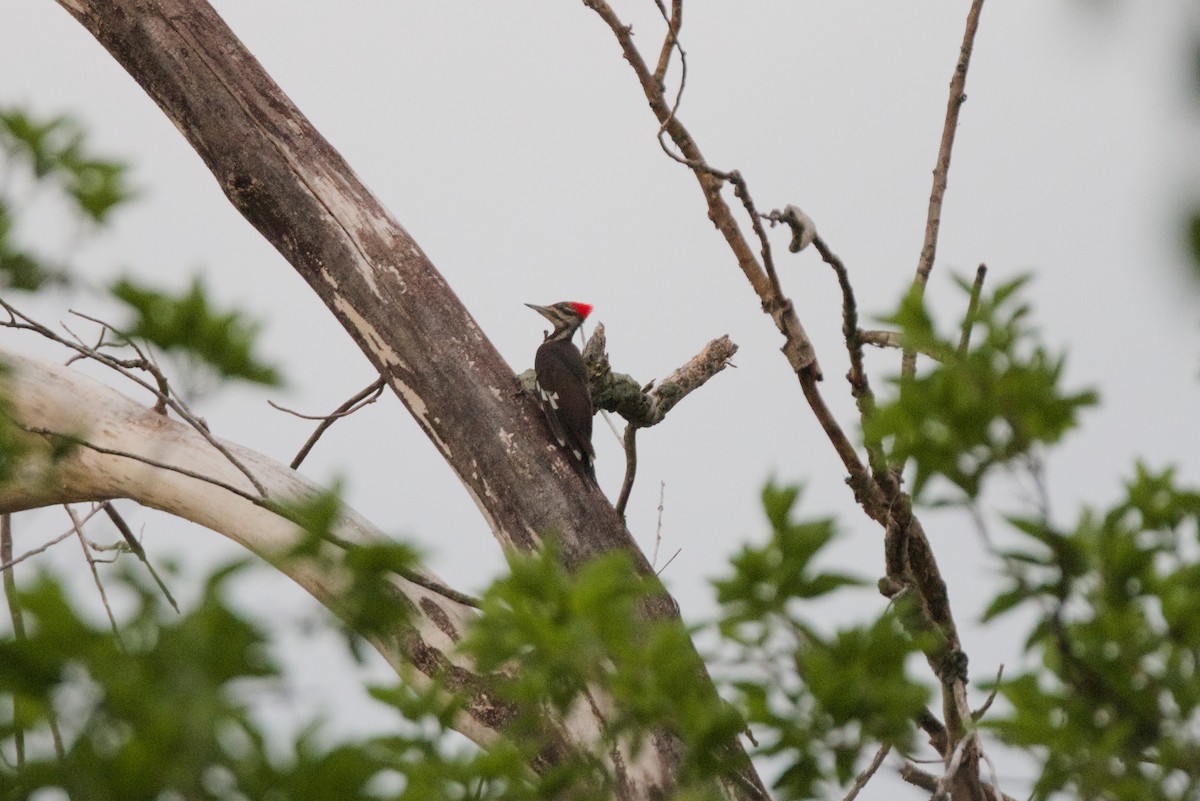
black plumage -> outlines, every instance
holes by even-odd
[[[594,452],[591,442],[593,409],[583,356],[570,339],[592,309],[587,304],[564,302],[546,307],[528,304],[556,325],[534,355],[538,400],[550,429],[560,446],[568,452],[572,462],[582,474],[594,482]]]

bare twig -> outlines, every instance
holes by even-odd
[[[858,775],[852,787],[844,798],[844,801],[853,801],[878,770],[891,749],[891,744],[885,744],[880,747],[872,761],[865,770]]]
[[[968,749],[977,737],[977,731],[972,731],[959,741],[946,766],[945,773],[939,778],[934,794],[935,799],[950,799],[949,789],[967,753]]]
[[[176,612],[180,612],[179,606],[161,578],[150,562],[143,548],[124,519],[109,500],[101,503],[101,507],[114,525],[131,551],[136,555],[146,568],[164,596]]]
[[[994,687],[982,706],[971,715],[975,721],[981,720],[995,700],[1000,688],[1005,665],[1001,664],[998,669]]]
[[[158,468],[167,470],[217,486],[255,504],[266,508],[275,509],[275,506],[262,497],[245,491],[225,482],[217,480],[191,470],[175,466],[134,453],[103,447],[76,436],[39,427],[23,427],[27,432],[51,438],[57,438],[102,454],[127,458]]]
[[[114,361],[124,364],[133,369],[140,369],[152,374],[158,387],[158,395],[154,409],[158,414],[167,415],[167,398],[171,396],[169,381],[151,353],[145,351],[132,339],[104,321],[74,310],[68,310],[71,314],[101,326],[101,334],[97,344],[89,350],[96,352],[103,346],[118,346],[125,345],[133,349],[138,356],[138,360],[121,360],[114,357]],[[117,335],[121,341],[114,343],[104,341],[105,334],[110,331]],[[64,323],[62,327],[74,336],[81,346],[83,341],[72,333]],[[73,358],[91,358],[85,351]]]
[[[0,306],[9,313],[10,321],[0,323],[0,327],[7,327],[22,330],[29,330],[71,349],[112,369],[153,394],[157,400],[173,410],[199,433],[226,459],[247,478],[255,489],[264,499],[267,494],[266,489],[252,472],[212,435],[207,426],[189,410],[185,404],[177,398],[171,397],[137,375],[135,370],[142,369],[154,374],[149,360],[143,359],[131,362],[116,359],[84,345],[63,337],[19,311],[0,298]],[[96,322],[93,318],[76,313],[80,317]],[[161,370],[156,374],[161,378]]]
[[[862,343],[882,348],[901,348],[903,344],[898,332],[885,330],[860,330],[859,335],[859,339]]]
[[[668,560],[664,563],[663,567],[654,572],[656,576],[660,576],[681,552],[682,548],[681,547],[676,550]]]
[[[880,330],[859,330],[860,339],[863,344],[881,348],[891,348],[900,349],[905,346],[899,333],[894,331]],[[937,362],[944,362],[947,354],[944,350],[940,350],[929,347],[914,348],[914,351]]]
[[[948,173],[960,109],[966,99],[965,88],[967,73],[984,0],[973,0],[967,19],[959,56],[950,85],[946,114],[936,164],[933,175],[933,184],[928,207],[925,236],[914,280],[918,295],[922,296],[935,260],[943,201],[948,183]],[[904,356],[902,373],[910,376],[915,369],[916,352],[907,351]]]
[[[997,772],[991,759],[981,747],[979,750],[979,757],[987,764],[991,781],[991,791],[996,801],[1002,801],[1005,797],[999,787],[999,781]]]
[[[847,376],[863,425],[875,410],[875,400],[864,365],[863,338],[858,322],[857,304],[852,285],[845,265],[820,236],[813,234],[812,243],[822,258],[835,271],[843,297],[843,336],[851,366]],[[882,444],[877,438],[866,442],[868,460],[875,475],[881,475],[888,469]]]
[[[662,524],[662,518],[664,509],[665,487],[665,481],[660,483],[660,497],[657,509],[658,514],[657,519],[655,538],[655,543],[651,560],[651,565],[656,567],[659,550],[661,544]]]
[[[899,770],[899,775],[907,783],[932,793],[937,790],[939,780],[937,776],[917,768],[913,764],[905,762]],[[1000,792],[999,797],[1005,801],[1017,801],[1012,797]],[[997,792],[995,788],[984,784],[984,788]]]
[[[732,170],[728,176],[728,180],[734,187],[735,196],[742,201],[744,209],[750,219],[754,232],[760,243],[760,253],[763,266],[770,282],[772,293],[777,297],[783,300],[784,295],[775,266],[771,246],[765,230],[762,224],[762,218],[755,205],[744,178],[738,170]]]
[[[873,396],[865,370],[862,344],[862,334],[858,326],[857,304],[848,271],[843,263],[820,236],[814,236],[813,244],[822,258],[835,272],[843,298],[843,335],[852,367],[847,377],[854,397],[858,400],[866,399],[873,406]]]
[[[679,34],[682,24],[682,12],[683,0],[673,0],[671,12],[668,12],[662,0],[654,0],[667,25],[667,31],[660,52],[658,63],[653,76],[661,88],[665,91],[665,77],[669,66],[671,51],[678,51],[680,56],[681,68],[680,84],[672,114],[677,111],[686,79],[686,72],[687,68],[686,55],[679,41]]]
[[[374,402],[380,397],[386,384],[385,379],[381,376],[342,404],[330,414],[323,416],[314,416],[304,415],[281,406],[271,401],[267,402],[274,408],[304,419],[321,421],[321,422],[291,462],[290,468],[297,469],[326,430],[338,420],[349,415]]]
[[[0,571],[8,572],[16,565],[32,557],[40,554],[57,544],[74,535],[74,528],[72,527],[62,534],[49,541],[14,558],[6,559],[0,564]],[[85,524],[99,511],[99,507],[94,507],[81,520]]]
[[[390,572],[409,582],[463,605],[478,609],[482,606],[481,600],[475,597],[450,588],[420,571],[398,567]],[[361,547],[358,543],[348,540],[327,531],[322,539],[348,552],[353,551]]]
[[[965,355],[969,347],[971,334],[979,304],[983,285],[987,271],[986,264],[979,264],[970,294],[968,306],[963,322],[958,349],[959,355]]]
[[[482,609],[482,601],[477,597],[457,591],[418,572],[406,569],[400,569],[395,572],[402,578],[450,600],[457,603],[477,609]]]
[[[943,761],[948,741],[948,735],[945,727],[942,723],[933,713],[926,709],[921,712],[916,718],[916,723],[928,735],[929,743],[939,754],[939,762]]]
[[[1035,453],[1029,453],[1024,460],[1024,464],[1031,478],[1035,495],[1035,504],[1040,519],[1048,524],[1051,520],[1052,516],[1048,484],[1045,469],[1045,464],[1041,457]]]
[[[109,620],[115,641],[120,648],[124,649],[118,626],[108,600],[106,591],[99,575],[94,558],[92,556],[82,530],[82,523],[69,504],[63,504],[72,522],[73,529],[78,539],[85,558],[91,571],[103,605]]]
[[[721,196],[722,182],[733,179],[733,174],[716,171],[707,163],[690,133],[667,103],[664,93],[633,41],[631,29],[621,21],[606,0],[584,0],[584,4],[598,14],[616,38],[626,60],[634,71],[643,92],[664,133],[669,136],[681,155],[677,157],[664,146],[670,156],[690,167],[699,183],[708,205],[710,218],[725,238],[740,268],[760,299],[764,311],[770,314],[785,339],[784,352],[796,374],[811,368],[819,378],[820,372],[812,345],[790,303],[778,292],[766,270],[755,256],[729,206]]]
[[[626,425],[623,441],[626,460],[626,470],[619,496],[614,507],[623,520],[636,475],[637,463],[636,438],[638,426],[629,421]]]
[[[25,640],[27,635],[17,593],[13,565],[33,554],[28,552],[17,559],[13,559],[11,515],[5,512],[0,518],[0,563],[3,563],[4,578],[3,582],[13,628],[14,639],[19,643]],[[16,763],[19,768],[25,762],[25,748],[24,731],[21,724],[22,716],[20,711],[21,701],[15,694],[12,699],[13,709],[14,741],[16,752]],[[51,707],[46,710],[47,721],[58,760],[65,760],[65,750],[55,710]],[[74,532],[69,530],[59,541]],[[37,552],[39,552],[54,543],[49,543]],[[94,509],[89,513],[88,518],[95,513]]]
[[[859,458],[858,453],[826,405],[816,385],[816,378],[810,374],[801,375],[801,386],[810,407],[842,461],[849,474],[848,482],[853,490],[856,498],[868,515],[879,522],[886,521],[887,506],[882,492],[870,473]]]
[[[19,644],[25,640],[26,634],[23,615],[20,608],[13,571],[5,570],[3,578],[3,584],[15,641]],[[25,765],[25,734],[23,722],[22,698],[15,692],[12,697],[13,710],[12,715],[16,766],[19,770]],[[11,514],[5,513],[0,516],[0,563],[9,564],[13,561]]]

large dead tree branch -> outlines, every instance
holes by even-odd
[[[86,445],[23,461],[18,476],[0,486],[0,511],[7,513],[59,504],[127,498],[218,531],[277,567],[337,614],[349,579],[345,570],[337,568],[337,549],[330,545],[329,559],[298,561],[291,553],[303,534],[295,524],[260,501],[246,476],[193,427],[168,418],[71,369],[37,361],[0,348],[0,362],[6,367],[0,385],[16,423],[26,430],[66,432]],[[391,637],[374,639],[374,645],[391,665],[419,683],[451,669],[466,692],[468,681],[484,682],[453,648],[475,615],[474,610],[428,588],[441,583],[431,572],[421,569],[413,582],[396,576],[397,619],[405,621]],[[253,472],[277,505],[298,504],[322,494],[323,490],[290,469],[262,455],[226,441],[222,444]],[[482,745],[493,741],[502,723],[491,704],[477,700],[459,726],[461,732]],[[383,533],[345,506],[332,533],[339,541],[357,544],[386,541]],[[241,488],[238,494],[225,487]]]
[[[520,392],[514,374],[413,239],[366,188],[340,156],[280,90],[209,5],[201,0],[58,0],[100,42],[160,106],[202,158],[231,202],[305,279],[387,381],[466,488],[503,546],[531,551],[551,531],[556,535],[564,563],[571,569],[600,554],[617,549],[628,551],[638,570],[652,576],[652,570],[610,503],[573,470],[545,429],[534,401]],[[638,759],[618,766],[620,798],[654,798],[668,791],[681,761],[681,743],[672,734],[650,731]],[[725,785],[728,798],[759,798],[764,794],[758,778],[748,766],[741,783]],[[677,617],[675,602],[664,591],[642,606],[649,618]],[[604,718],[593,717],[591,743],[598,742]],[[704,665],[696,658],[697,679],[704,677]]]

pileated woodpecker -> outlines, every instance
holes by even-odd
[[[592,305],[574,302],[560,302],[547,307],[526,304],[554,323],[554,330],[548,334],[534,357],[538,399],[551,430],[560,446],[567,450],[578,470],[594,483],[595,475],[593,466],[594,452],[591,442],[593,409],[585,366],[581,353],[570,339],[592,310]]]

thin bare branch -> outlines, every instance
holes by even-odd
[[[636,475],[637,463],[636,439],[638,426],[629,421],[626,425],[623,439],[624,451],[626,459],[626,469],[620,492],[615,507],[617,512],[625,520],[625,513]]]
[[[991,706],[998,694],[1001,684],[1005,665],[1001,664],[998,669],[994,687],[982,706],[971,715],[975,721],[981,720]]]
[[[59,543],[74,535],[74,528],[72,527],[62,534],[49,541],[14,558],[4,559],[0,565],[0,571],[9,572],[16,565],[32,557],[40,554]],[[81,520],[85,524],[99,511],[99,507],[94,507]]]
[[[770,315],[785,338],[784,352],[796,374],[811,368],[819,378],[820,372],[812,345],[790,302],[782,296],[746,239],[730,207],[721,196],[721,186],[725,180],[732,180],[732,174],[713,170],[704,158],[691,134],[668,104],[663,91],[633,41],[631,29],[621,21],[606,0],[584,0],[584,5],[594,10],[611,30],[636,76],[661,128],[679,150],[679,156],[671,157],[688,165],[697,178],[708,205],[710,218],[726,240],[740,268],[760,299],[763,310]]]
[[[97,569],[96,562],[92,556],[82,529],[83,524],[69,504],[64,504],[63,506],[71,520],[74,532],[78,539],[85,558],[88,564],[112,629],[114,640],[123,651],[124,647],[120,634],[119,628],[109,603],[106,591]]]
[[[71,349],[114,370],[153,394],[159,402],[171,408],[187,423],[197,430],[215,449],[246,477],[263,498],[267,497],[265,488],[247,467],[243,464],[218,440],[213,436],[204,422],[191,413],[185,404],[177,398],[171,397],[136,374],[135,370],[142,369],[161,377],[161,371],[151,370],[152,362],[144,359],[133,362],[119,360],[79,343],[63,337],[19,311],[0,298],[0,306],[8,312],[10,318],[8,322],[0,323],[0,327],[8,327],[21,330],[29,330]],[[80,317],[107,326],[107,323],[76,313]]]
[[[105,501],[100,505],[110,520],[117,529],[130,551],[136,555],[146,568],[164,596],[178,614],[180,609],[173,596],[149,560],[141,543],[137,540],[128,524],[116,509],[111,502]]]
[[[676,550],[668,560],[664,563],[663,567],[654,572],[656,576],[660,576],[682,551],[681,547]]]
[[[773,253],[765,229],[762,224],[762,217],[758,211],[749,190],[747,183],[739,170],[733,170],[728,175],[729,182],[733,185],[735,195],[741,202],[751,222],[752,228],[760,243],[760,255],[764,269],[770,282],[772,294],[781,299],[784,295],[774,263]]]
[[[21,643],[26,637],[23,615],[20,608],[13,571],[5,570],[3,578],[3,584],[15,641]],[[12,719],[16,766],[19,770],[25,765],[25,734],[23,722],[23,702],[20,694],[14,693],[12,697]],[[13,552],[11,514],[6,513],[0,516],[0,563],[11,564],[13,560]]]
[[[853,490],[856,498],[868,515],[880,522],[886,521],[886,504],[883,494],[869,471],[861,461],[855,448],[825,403],[816,384],[816,377],[807,373],[800,376],[802,389],[810,407],[842,461],[849,474],[848,482]]]
[[[991,784],[990,789],[994,797],[995,801],[1002,801],[1005,797],[999,787],[999,781],[996,769],[991,759],[981,747],[979,750],[979,756],[985,763],[988,767]]]
[[[945,726],[933,713],[926,709],[921,712],[916,718],[917,725],[927,734],[929,743],[939,754],[939,763],[943,760],[946,752],[948,737]]]
[[[959,56],[951,82],[944,124],[935,168],[933,174],[933,183],[928,208],[925,235],[914,279],[915,288],[922,296],[935,260],[943,202],[948,183],[948,174],[960,110],[966,99],[965,88],[968,69],[984,0],[973,0],[967,19]],[[909,351],[904,354],[902,373],[910,376],[915,369],[916,353]]]
[[[905,762],[899,770],[899,775],[905,782],[931,793],[937,792],[939,783],[939,777],[918,768],[909,762]],[[994,793],[1004,801],[1016,801],[1016,799],[1006,794],[1000,793],[994,786],[990,786],[985,783],[981,783],[983,788]]]
[[[482,609],[482,601],[477,597],[455,590],[416,571],[405,569],[399,569],[395,572],[402,578],[416,585],[431,591],[453,602],[476,609]]]
[[[889,348],[900,349],[905,346],[898,332],[883,330],[860,330],[859,337],[863,344],[881,348]],[[943,361],[946,354],[930,348],[921,347],[915,351],[937,362]]]
[[[150,353],[144,352],[134,339],[117,330],[105,321],[74,310],[69,310],[69,313],[100,326],[101,333],[97,343],[90,350],[97,353],[102,346],[119,347],[123,345],[132,348],[138,356],[138,360],[114,360],[131,368],[144,370],[153,376],[157,385],[159,394],[156,400],[155,411],[163,415],[167,415],[167,399],[172,395],[169,382],[164,372]],[[118,336],[119,342],[105,342],[105,335],[110,331]],[[74,358],[92,358],[87,353],[81,353]],[[80,345],[84,345],[82,340],[76,337]],[[64,323],[63,328],[71,333]]]
[[[865,770],[858,775],[852,787],[844,798],[844,801],[853,801],[878,770],[891,749],[891,744],[884,744],[879,749],[869,765]]]
[[[338,420],[356,412],[367,405],[374,403],[381,395],[386,383],[385,378],[381,376],[342,404],[330,414],[323,416],[308,416],[283,407],[271,401],[267,401],[272,407],[303,419],[320,420],[321,422],[291,462],[290,467],[297,470],[324,432]]]
[[[335,411],[325,415],[306,414],[284,406],[274,401],[268,399],[267,402],[272,408],[303,420],[323,422],[347,417],[369,404],[376,401],[387,383],[381,377],[377,379],[339,406]]]
[[[822,238],[814,233],[812,237],[812,243],[822,258],[835,271],[843,299],[843,337],[851,364],[847,378],[863,424],[875,410],[875,398],[865,369],[863,349],[863,333],[859,328],[857,304],[846,266]],[[871,469],[877,475],[881,475],[888,469],[882,443],[877,439],[865,443]]]
[[[24,427],[28,433],[58,439],[107,455],[131,459],[154,467],[175,472],[188,477],[211,484],[234,494],[257,505],[273,509],[274,506],[261,497],[244,491],[226,482],[220,481],[191,470],[171,465],[139,454],[102,447],[76,436],[39,427]]]
[[[660,482],[660,495],[659,504],[657,508],[658,513],[656,526],[655,543],[651,559],[652,566],[656,566],[660,546],[662,538],[662,518],[664,509],[665,487],[665,482]]]
[[[676,50],[680,53],[681,69],[681,79],[675,107],[676,111],[683,91],[683,85],[686,79],[686,55],[681,46],[678,38],[682,23],[682,12],[683,0],[673,0],[670,14],[661,0],[654,0],[664,20],[667,24],[667,32],[660,50],[658,62],[654,73],[654,77],[658,84],[665,89],[665,77],[669,66],[671,53]]]
[[[864,344],[870,345],[881,348],[893,348],[898,349],[903,346],[898,332],[886,330],[860,330],[859,335],[859,340]]]
[[[979,264],[969,298],[968,308],[964,317],[958,348],[959,355],[965,355],[969,347],[971,334],[977,312],[983,285],[987,271],[986,264]]]
[[[851,369],[847,376],[853,396],[860,401],[865,400],[873,407],[873,395],[864,366],[862,333],[859,329],[857,304],[852,285],[845,265],[824,240],[818,235],[813,237],[813,244],[822,258],[834,271],[837,277],[843,300],[843,337],[851,364]]]

